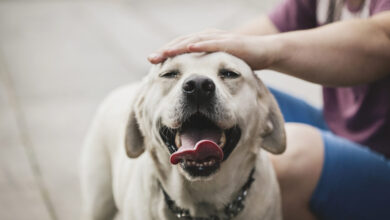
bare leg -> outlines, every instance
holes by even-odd
[[[316,128],[308,125],[295,123],[286,123],[287,143],[287,147],[286,152],[281,155],[269,155],[274,166],[281,189],[282,197],[282,206],[284,219],[297,219],[301,220],[310,219],[316,219],[309,209],[309,201],[320,177],[324,158],[324,146],[320,131]]]

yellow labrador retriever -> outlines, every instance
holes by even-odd
[[[83,207],[82,220],[106,220],[115,218],[126,220],[169,220],[173,219],[206,220],[242,219],[246,220],[265,219],[276,220],[281,219],[281,204],[278,184],[271,164],[263,149],[276,154],[282,153],[285,149],[284,122],[274,98],[245,62],[228,54],[219,52],[208,54],[200,53],[184,54],[167,60],[161,64],[153,66],[149,74],[139,83],[117,89],[102,104],[88,133],[82,157],[82,179]]]

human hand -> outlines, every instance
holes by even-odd
[[[212,52],[221,51],[229,53],[242,59],[248,63],[253,70],[263,69],[271,66],[276,61],[277,49],[277,44],[273,43],[271,36],[255,36],[241,35],[219,30],[213,29],[179,37],[170,42],[149,56],[148,59],[151,63],[156,64],[162,62],[169,57],[172,57],[180,54],[192,52]]]

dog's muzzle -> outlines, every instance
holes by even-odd
[[[179,163],[183,169],[193,176],[208,176],[213,173],[219,168],[220,162],[226,160],[237,144],[241,135],[241,130],[237,125],[229,129],[222,129],[213,121],[212,117],[215,113],[215,84],[211,79],[203,76],[193,75],[183,82],[182,86],[183,98],[183,104],[182,109],[188,116],[181,122],[181,126],[177,129],[173,129],[166,126],[160,127],[160,135],[167,146],[171,155],[170,162],[174,165]]]

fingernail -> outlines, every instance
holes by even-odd
[[[154,53],[148,56],[149,61],[150,60],[154,60],[160,58],[160,55],[155,53]]]

